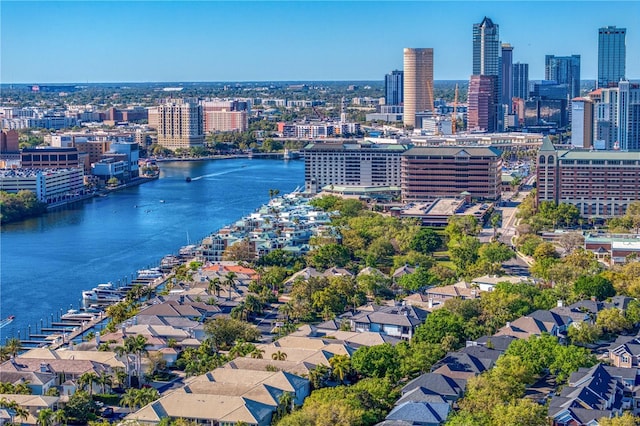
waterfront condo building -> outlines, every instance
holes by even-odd
[[[597,86],[603,88],[616,85],[621,79],[625,78],[626,58],[626,28],[617,28],[614,26],[599,28],[598,37],[598,75]]]
[[[433,200],[437,198],[456,198],[462,195],[469,196],[475,199],[484,199],[495,200],[500,198],[501,190],[501,174],[502,164],[501,151],[494,147],[471,146],[445,146],[441,147],[414,147],[403,153],[402,158],[401,192],[403,201],[408,202]]]
[[[316,193],[320,191],[326,186],[332,185],[349,186],[391,186],[400,187],[401,155],[408,147],[404,145],[391,144],[348,143],[311,143],[304,148],[305,168],[305,192]]]
[[[166,148],[173,150],[180,148],[187,149],[194,147],[201,146],[204,144],[203,111],[202,106],[198,104],[197,99],[184,98],[186,99],[168,99],[165,103],[158,106],[158,144]]]
[[[467,127],[470,131],[481,132],[492,132],[496,131],[496,114],[497,110],[495,100],[495,86],[496,76],[490,75],[473,75],[470,80],[468,92],[468,122]]]
[[[573,204],[579,209],[583,217],[604,217],[623,216],[630,203],[640,199],[640,151],[600,151],[573,149],[569,150],[557,150],[546,137],[538,154],[537,177],[537,202],[546,201]]]
[[[433,111],[434,106],[433,77],[433,48],[404,48],[404,125],[409,126],[416,127],[416,113],[426,111]]]

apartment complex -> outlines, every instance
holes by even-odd
[[[424,111],[433,111],[434,106],[433,77],[433,48],[404,48],[404,125],[416,127],[416,113]]]
[[[575,205],[584,217],[610,217],[624,215],[629,204],[640,199],[640,151],[615,151],[557,150],[546,137],[538,155],[537,184],[537,202],[550,201]]]
[[[432,200],[443,197],[455,198],[464,195],[474,198],[494,200],[499,198],[501,193],[501,172],[502,164],[501,151],[494,147],[461,146],[459,147],[415,147],[403,153],[402,160],[401,190],[403,201],[407,202]]]
[[[404,71],[395,70],[385,76],[385,105],[399,105],[403,104],[404,86]]]
[[[163,104],[158,106],[158,144],[172,150],[180,148],[187,149],[194,147],[204,145],[203,112],[202,106],[198,104],[197,99],[186,99],[169,99]]]
[[[365,186],[400,186],[401,155],[408,147],[404,145],[389,144],[349,143],[340,144],[314,143],[306,146],[304,150],[305,164],[305,191],[313,193],[321,191],[323,187],[330,185]]]

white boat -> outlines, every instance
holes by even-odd
[[[14,316],[10,316],[6,318],[1,320],[0,321],[0,328],[2,328],[10,324],[15,318]]]
[[[69,309],[66,313],[61,316],[61,320],[80,321],[90,321],[95,318],[95,314],[88,312],[84,311],[84,312],[73,309]]]
[[[100,284],[92,290],[82,292],[83,302],[105,303],[117,302],[122,300],[123,296],[118,290],[114,289],[112,283],[108,283],[104,284]]]
[[[157,278],[162,277],[163,273],[161,272],[159,268],[151,268],[153,269],[149,269],[139,270],[137,271],[138,275],[138,278],[150,278],[154,279]]]

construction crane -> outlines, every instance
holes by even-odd
[[[451,119],[452,133],[454,135],[456,134],[457,126],[457,114],[458,92],[458,84],[456,84],[455,89],[453,108],[452,117]]]

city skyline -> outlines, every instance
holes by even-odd
[[[384,75],[403,66],[403,47],[434,47],[434,79],[439,80],[468,80],[472,72],[472,25],[487,17],[500,26],[500,42],[513,45],[513,62],[528,63],[530,80],[544,79],[546,55],[566,56],[581,54],[581,78],[597,79],[598,29],[608,25],[627,28],[627,51],[632,52],[640,49],[640,36],[634,16],[640,16],[640,1],[605,2],[598,1],[532,2],[296,2],[150,2],[59,2],[3,1],[1,7],[1,56],[0,83],[225,81],[384,80]],[[626,78],[640,79],[640,56],[627,55]]]

